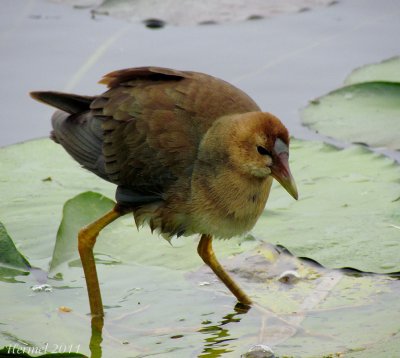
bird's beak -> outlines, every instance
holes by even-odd
[[[294,199],[298,200],[298,193],[296,185],[291,173],[288,162],[288,151],[279,151],[274,158],[274,163],[271,168],[272,175],[285,189]]]

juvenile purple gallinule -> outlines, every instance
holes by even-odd
[[[166,237],[201,234],[198,250],[199,255],[242,304],[251,304],[251,300],[232,279],[218,262],[212,248],[212,237],[227,238],[249,232],[263,211],[274,178],[297,200],[298,193],[288,165],[289,147],[289,133],[281,121],[270,113],[262,112],[255,102],[243,92],[226,82],[206,74],[153,67],[142,67],[115,71],[105,76],[100,82],[110,87],[105,93],[97,96],[84,96],[55,92],[32,92],[31,96],[37,100],[58,108],[52,118],[52,139],[63,146],[68,153],[85,168],[102,178],[117,185],[115,208],[79,231],[78,246],[87,284],[92,316],[103,316],[103,309],[93,253],[96,237],[103,228],[122,215],[132,212],[137,226],[146,224]]]

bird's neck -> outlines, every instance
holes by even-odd
[[[197,217],[201,217],[204,226],[209,224],[210,230],[216,230],[219,225],[221,229],[226,235],[216,235],[225,237],[238,235],[248,231],[252,228],[263,211],[267,200],[272,182],[272,177],[260,178],[244,175],[224,164],[221,170],[210,168],[206,163],[200,164],[195,168],[193,173],[191,191],[191,212]]]

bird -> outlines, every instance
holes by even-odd
[[[100,95],[88,96],[52,91],[32,91],[31,98],[57,108],[52,117],[51,139],[60,144],[83,168],[116,185],[115,206],[101,217],[81,229],[78,234],[78,247],[86,282],[92,316],[104,317],[104,312],[93,252],[96,238],[102,229],[123,215],[132,213],[137,227],[146,225],[166,238],[199,235],[198,254],[241,304],[252,305],[252,300],[220,265],[212,246],[213,237],[226,239],[245,234],[251,230],[264,210],[273,180],[277,180],[293,198],[298,199],[298,191],[288,164],[290,135],[282,121],[269,112],[265,112],[243,91],[223,80],[203,73],[148,66],[122,69],[107,74],[98,82],[107,86],[107,90]]]

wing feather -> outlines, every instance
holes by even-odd
[[[256,103],[242,91],[223,81],[207,75],[193,72],[185,72],[153,67],[146,68],[142,67],[111,72],[100,81],[109,86],[109,90],[95,99],[90,107],[97,116],[106,116],[102,123],[104,134],[103,152],[106,172],[111,181],[122,186],[131,188],[137,192],[148,194],[155,193],[161,194],[184,173],[190,175],[199,144],[204,134],[216,119],[224,115],[260,110]]]

